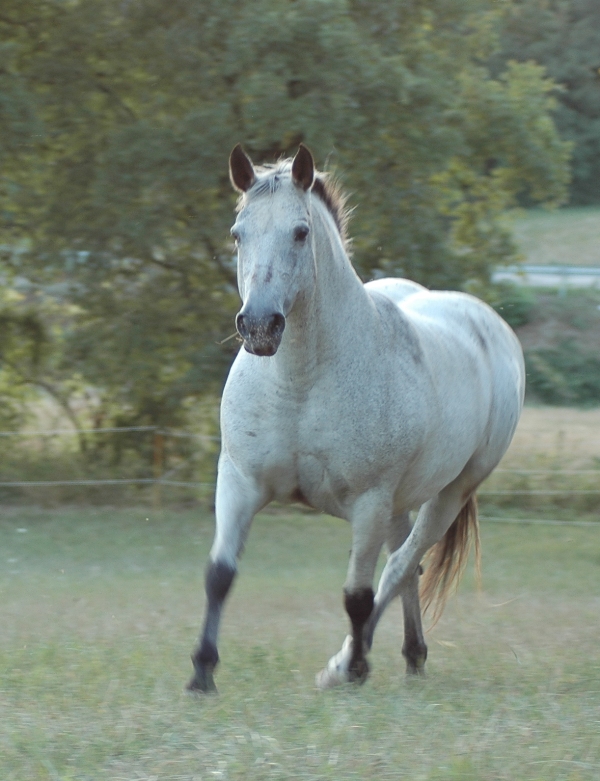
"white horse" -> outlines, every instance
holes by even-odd
[[[524,367],[520,344],[508,325],[488,306],[470,295],[454,292],[431,292],[416,283],[396,278],[362,284],[351,265],[346,249],[344,200],[333,183],[315,169],[310,151],[302,144],[294,160],[256,169],[238,144],[229,158],[232,184],[241,194],[237,219],[231,231],[237,245],[239,290],[243,304],[235,322],[244,344],[233,365],[224,390],[221,409],[222,444],[216,491],[216,533],[206,574],[207,613],[199,644],[193,655],[194,673],[189,690],[214,691],[213,671],[218,661],[217,639],[222,607],[236,572],[236,564],[254,515],[272,500],[301,503],[351,522],[353,540],[343,597],[352,628],[342,648],[316,678],[322,688],[349,681],[363,682],[369,673],[366,658],[378,620],[391,600],[400,594],[403,602],[405,637],[402,651],[410,673],[423,672],[427,651],[422,631],[419,592],[420,561],[430,551],[420,594],[427,602],[444,597],[465,562],[471,538],[479,539],[474,491],[497,465],[511,441],[523,405]],[[390,552],[375,595],[372,587],[376,562],[385,543]],[[420,508],[413,526],[408,519],[411,508]]]

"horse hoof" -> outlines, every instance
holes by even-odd
[[[330,689],[349,682],[348,665],[352,655],[352,638],[349,634],[345,639],[341,649],[335,656],[331,657],[326,667],[317,674],[316,679],[316,687],[322,690]]]
[[[418,660],[414,663],[407,663],[406,670],[406,675],[409,677],[425,677],[426,674],[425,669],[425,659],[421,660]]]
[[[362,685],[368,678],[370,670],[367,660],[363,657],[352,662],[349,669],[348,678],[351,682],[360,684]]]
[[[218,691],[214,682],[213,673],[212,669],[204,669],[202,670],[196,670],[193,676],[186,686],[187,691],[194,694],[217,694]]]
[[[335,668],[333,669],[326,667],[317,674],[315,679],[316,687],[323,691],[348,683],[349,679],[347,674]]]
[[[415,649],[410,653],[407,652],[405,648],[401,650],[406,662],[406,675],[410,677],[413,676],[425,676],[425,665],[427,657],[427,648],[423,646],[422,650]]]

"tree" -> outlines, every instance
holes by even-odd
[[[600,4],[595,0],[515,0],[507,16],[502,33],[502,50],[495,59],[495,69],[501,69],[507,60],[522,61],[532,60],[544,66],[548,73],[561,88],[557,94],[558,104],[554,117],[561,137],[573,143],[571,202],[575,204],[600,203]]]
[[[362,275],[402,274],[432,286],[461,288],[470,278],[486,280],[495,263],[512,258],[514,251],[501,216],[524,194],[539,202],[559,202],[566,192],[568,149],[556,134],[550,117],[552,84],[535,65],[514,65],[494,80],[485,66],[494,48],[499,15],[492,0],[424,0],[401,3],[390,0],[218,0],[134,0],[10,1],[0,16],[0,27],[13,48],[11,77],[18,80],[41,130],[27,138],[23,165],[9,170],[11,184],[3,231],[20,253],[5,253],[5,268],[28,279],[35,288],[39,312],[53,311],[55,353],[49,365],[59,385],[76,377],[100,390],[104,413],[126,422],[176,424],[182,419],[184,401],[218,387],[236,343],[217,344],[230,334],[237,302],[229,232],[235,200],[227,178],[227,157],[239,140],[258,163],[293,153],[301,140],[309,145],[322,165],[339,170],[357,205],[353,220],[354,260]]]

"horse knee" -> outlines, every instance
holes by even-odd
[[[346,611],[351,621],[352,627],[355,632],[362,632],[362,629],[372,612],[374,604],[374,593],[372,588],[368,587],[351,591],[344,589],[344,602]]]

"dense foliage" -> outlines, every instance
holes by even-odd
[[[571,201],[576,204],[600,203],[600,3],[596,0],[514,0],[507,15],[502,36],[502,52],[496,56],[497,69],[502,70],[506,60],[525,61],[532,60],[544,66],[547,72],[562,88],[557,94],[558,108],[554,115],[561,137],[573,143]]]
[[[551,118],[553,85],[538,65],[512,63],[494,78],[486,65],[496,48],[501,13],[493,0],[377,0],[202,0],[5,0],[0,15],[0,166],[0,238],[5,288],[10,291],[5,316],[21,323],[34,312],[39,324],[26,358],[22,346],[1,344],[4,385],[44,387],[76,419],[73,398],[91,388],[98,422],[179,424],[190,400],[219,387],[236,342],[219,343],[231,334],[237,299],[228,230],[235,200],[226,175],[229,149],[240,140],[258,163],[293,153],[301,140],[310,146],[321,166],[338,169],[357,206],[352,223],[355,263],[364,276],[400,273],[434,287],[462,287],[470,280],[486,281],[493,266],[515,255],[502,215],[521,198],[553,204],[564,198],[568,179],[568,147],[557,135]]]
[[[583,290],[574,290],[556,292],[544,291],[530,298],[530,305],[521,331],[517,330],[525,349],[529,398],[543,403],[559,405],[597,406],[600,399],[600,359],[598,355],[598,344],[600,340],[600,293],[597,289]],[[511,297],[517,308],[523,299],[521,294]]]

